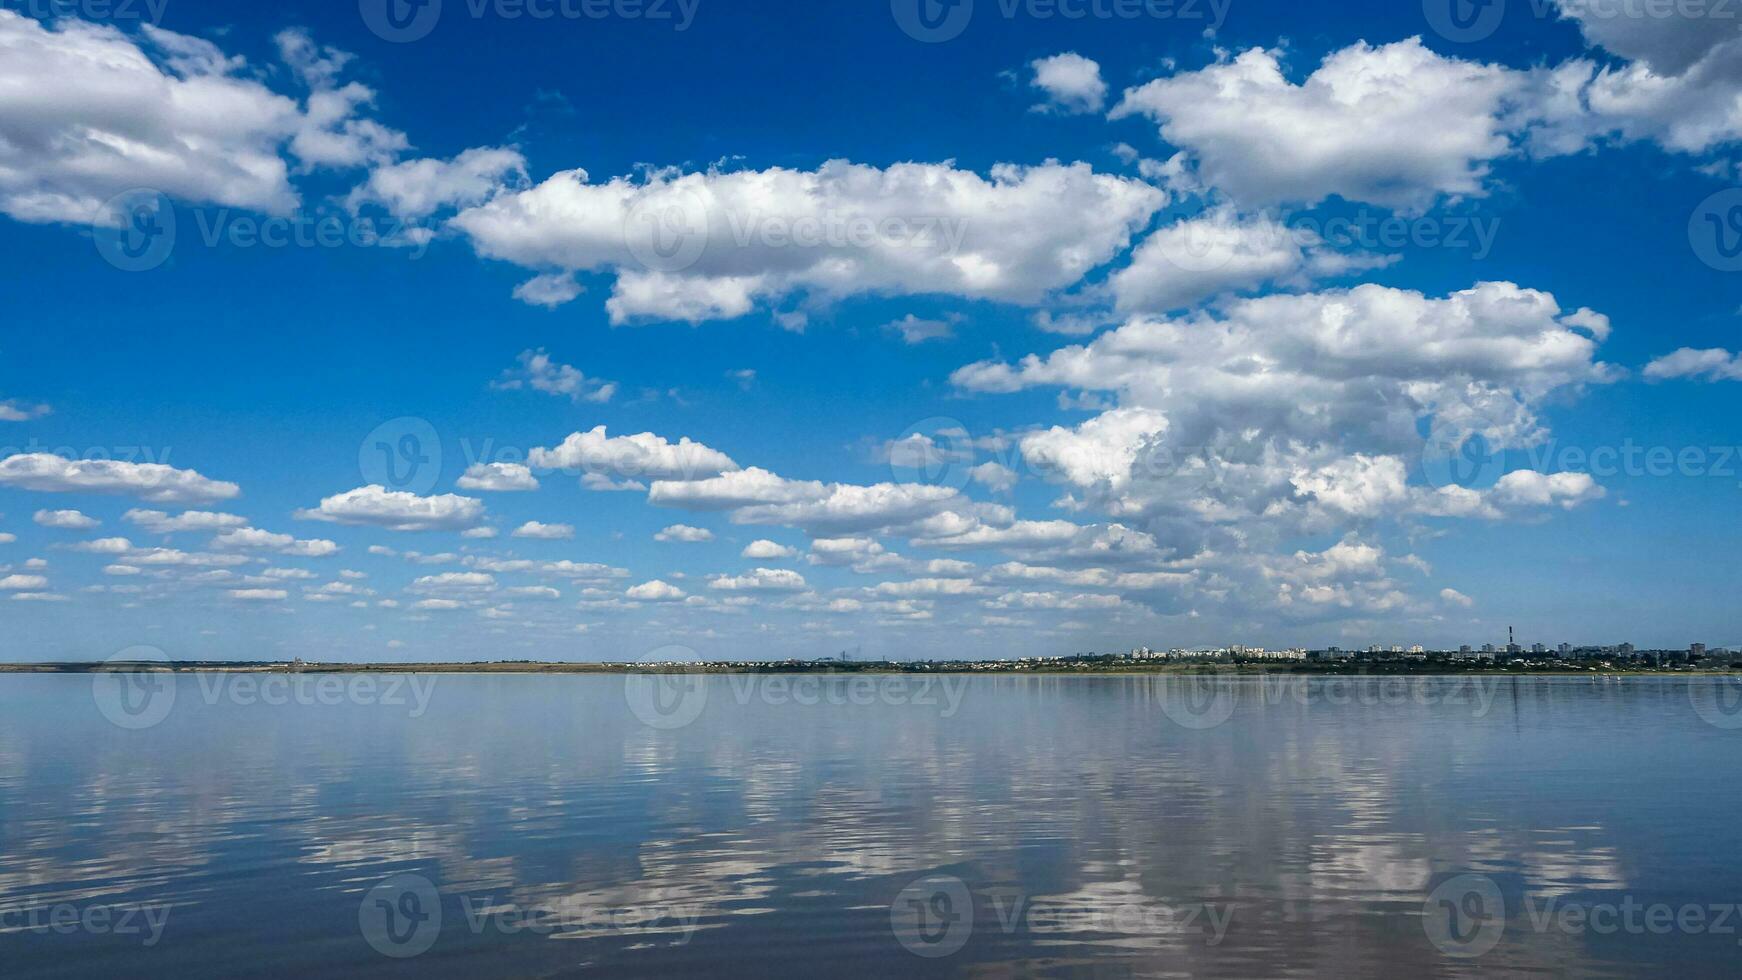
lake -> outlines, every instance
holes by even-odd
[[[1741,720],[1735,680],[1693,677],[1439,678],[828,676],[136,676],[0,676],[0,961],[7,976],[728,976],[1391,977],[1525,974],[1580,976],[1735,976],[1742,967]]]

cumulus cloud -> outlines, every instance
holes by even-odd
[[[602,424],[589,431],[573,433],[554,449],[536,448],[528,455],[531,466],[538,469],[581,473],[605,479],[608,484],[614,477],[635,480],[687,480],[711,477],[738,469],[737,464],[725,454],[685,437],[674,443],[651,433],[612,437]]]
[[[1224,548],[1249,548],[1269,532],[1330,531],[1352,520],[1373,520],[1445,508],[1408,485],[1409,461],[1420,461],[1428,444],[1421,430],[1457,446],[1477,433],[1497,448],[1532,446],[1546,436],[1535,411],[1554,391],[1611,380],[1616,372],[1595,358],[1609,323],[1588,309],[1566,314],[1551,295],[1505,283],[1484,283],[1440,298],[1379,286],[1243,300],[1178,319],[1137,318],[1089,343],[1010,363],[982,362],[956,371],[954,382],[967,390],[995,392],[1045,385],[1117,395],[1121,404],[1074,428],[1056,427],[1022,437],[1023,454],[1036,471],[1085,495],[1065,501],[1135,522],[1167,544],[1190,553],[1220,539]],[[1469,501],[1478,510],[1504,503],[1477,495]]]
[[[146,25],[136,35],[70,17],[42,22],[0,9],[0,48],[8,52],[0,71],[0,88],[19,94],[0,105],[0,211],[20,221],[117,223],[106,202],[123,192],[145,186],[181,199],[285,215],[296,209],[299,199],[290,182],[292,160],[301,168],[354,166],[384,161],[405,145],[404,136],[361,116],[374,94],[359,83],[341,84],[336,77],[346,56],[316,46],[302,32],[286,31],[278,37],[279,54],[306,90],[301,100],[267,88],[242,58],[230,57],[208,41]]]
[[[163,535],[196,532],[213,532],[247,526],[247,518],[232,514],[202,511],[186,511],[174,516],[162,511],[138,509],[132,509],[123,514],[123,520],[136,525],[149,533]]]
[[[370,485],[322,499],[318,508],[299,510],[295,516],[300,519],[361,526],[374,526],[396,531],[464,530],[477,525],[484,517],[484,506],[480,500],[456,495],[422,497],[408,492],[390,491],[380,485]]]
[[[1644,370],[1644,376],[1651,381],[1685,378],[1708,381],[1742,381],[1742,354],[1734,354],[1724,349],[1704,349],[1682,348],[1672,353],[1652,360]]]
[[[1094,173],[1086,164],[998,165],[986,176],[941,164],[905,163],[883,168],[832,160],[812,172],[776,168],[760,171],[656,172],[642,182],[619,177],[597,184],[582,170],[563,171],[532,187],[463,211],[451,222],[483,255],[544,272],[611,271],[618,275],[607,307],[614,322],[653,319],[697,321],[732,318],[799,292],[823,301],[864,294],[898,295],[943,294],[1030,304],[1077,281],[1115,256],[1164,202],[1164,193],[1140,181]]]
[[[916,345],[932,340],[944,340],[954,337],[954,327],[960,318],[952,317],[937,319],[922,319],[910,313],[901,319],[886,324],[883,330],[900,336],[905,344]]]
[[[798,555],[798,550],[766,539],[758,539],[743,549],[741,556],[746,558],[764,560],[790,559]]]
[[[1224,293],[1246,293],[1268,285],[1302,286],[1318,279],[1370,269],[1390,262],[1386,257],[1334,251],[1311,228],[1289,226],[1268,215],[1242,216],[1225,206],[1160,228],[1133,251],[1130,264],[1114,273],[1109,281],[1118,311],[1164,313],[1189,307]]]
[[[539,483],[528,467],[522,464],[506,463],[479,463],[471,465],[456,483],[459,488],[465,490],[491,492],[525,492],[539,489]]]
[[[567,398],[576,403],[602,403],[610,401],[617,389],[617,384],[589,378],[577,368],[557,362],[543,349],[523,351],[518,358],[518,367],[507,370],[491,387],[501,390],[528,389]]]
[[[1490,162],[1512,150],[1501,116],[1519,83],[1507,69],[1439,56],[1414,39],[1376,47],[1361,42],[1333,53],[1298,85],[1287,78],[1279,51],[1252,48],[1196,71],[1176,72],[1127,91],[1111,117],[1141,115],[1159,123],[1164,140],[1191,153],[1203,181],[1246,204],[1316,203],[1330,196],[1400,208],[1421,208],[1440,195],[1481,195]]]
[[[1101,77],[1099,64],[1074,52],[1069,52],[1032,61],[1029,66],[1033,73],[1031,85],[1045,94],[1046,101],[1034,107],[1037,112],[1091,113],[1100,111],[1104,104],[1108,89]]]
[[[516,538],[543,540],[567,540],[574,538],[575,532],[573,525],[561,524],[548,524],[535,521],[528,521],[516,529],[511,535]]]
[[[808,586],[803,576],[793,570],[781,569],[757,568],[742,576],[719,576],[709,581],[709,589],[736,592],[798,592],[806,590]]]
[[[660,580],[654,580],[629,588],[625,593],[628,598],[636,601],[659,602],[672,602],[684,599],[687,594],[681,589]]]
[[[217,550],[266,550],[288,555],[304,557],[323,557],[335,554],[341,549],[335,542],[322,539],[300,540],[290,535],[270,532],[250,527],[243,527],[225,531],[214,538],[210,546]]]
[[[1565,4],[1592,39],[1614,51],[1644,59],[1611,66],[1583,58],[1523,70],[1447,57],[1432,52],[1415,38],[1375,47],[1363,42],[1333,52],[1299,84],[1288,79],[1280,51],[1251,48],[1198,70],[1176,72],[1126,91],[1111,117],[1143,116],[1156,122],[1165,141],[1183,149],[1190,173],[1169,178],[1207,187],[1243,205],[1314,204],[1332,196],[1399,209],[1423,210],[1437,199],[1484,196],[1494,161],[1527,152],[1538,158],[1580,152],[1607,138],[1654,141],[1668,150],[1696,154],[1742,138],[1742,42],[1733,32],[1710,31],[1706,18],[1591,17],[1592,5]]]
[[[528,183],[524,157],[516,150],[511,148],[472,148],[464,151],[451,160],[416,159],[381,165],[371,170],[365,182],[352,191],[346,201],[354,211],[368,203],[378,204],[396,217],[409,221],[420,221],[440,211],[474,206],[483,203],[497,192]]]
[[[711,541],[715,538],[713,532],[706,529],[682,524],[673,524],[654,534],[655,541],[674,543],[672,542],[698,543]]]
[[[51,454],[31,453],[14,455],[0,461],[0,485],[41,492],[76,492],[133,496],[148,502],[166,504],[190,504],[207,503],[234,498],[241,493],[237,484],[209,479],[194,471],[177,469],[164,464],[136,463],[114,460],[71,460]]]
[[[87,530],[99,527],[102,522],[76,510],[38,510],[33,516],[34,523],[44,527],[65,530]]]

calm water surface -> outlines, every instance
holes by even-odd
[[[720,677],[675,682],[615,677],[424,676],[421,688],[267,691],[212,678],[0,677],[0,971],[9,976],[667,976],[1460,976],[1488,973],[1570,976],[1735,976],[1742,970],[1740,721],[1731,682],[1707,679],[1256,680],[1137,677],[896,679],[880,686]]]

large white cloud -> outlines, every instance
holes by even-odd
[[[17,454],[0,461],[0,485],[41,492],[87,493],[129,495],[148,502],[166,504],[199,504],[231,499],[240,494],[240,488],[233,483],[208,479],[197,472],[154,463],[135,463],[117,460],[73,460],[46,453]]]
[[[1074,428],[1056,427],[1023,437],[1024,456],[1039,472],[1086,495],[1080,504],[1140,522],[1167,543],[1189,551],[1205,546],[1211,528],[1238,533],[1240,542],[1224,535],[1224,546],[1254,543],[1262,531],[1328,531],[1351,522],[1448,508],[1408,483],[1430,442],[1423,431],[1456,445],[1478,433],[1498,448],[1532,446],[1545,435],[1536,411],[1551,392],[1612,379],[1616,372],[1596,359],[1597,346],[1609,330],[1606,318],[1586,310],[1566,314],[1551,295],[1503,283],[1486,283],[1440,298],[1379,286],[1234,301],[1221,310],[1172,319],[1137,318],[1089,343],[1010,363],[982,362],[957,370],[953,381],[964,389],[993,392],[1043,385],[1115,393],[1122,404]],[[1476,493],[1469,508],[1490,511],[1508,501]]]
[[[182,199],[286,215],[298,206],[298,194],[290,184],[291,166],[348,166],[381,160],[403,145],[403,137],[357,115],[373,95],[359,84],[339,85],[333,76],[343,59],[334,52],[316,50],[304,35],[289,31],[279,37],[281,53],[309,89],[304,101],[271,90],[255,78],[241,58],[231,58],[210,42],[146,25],[137,35],[67,17],[47,24],[0,9],[0,101],[0,212],[22,221],[114,222],[104,203],[124,191],[147,187]]]
[[[1195,181],[1246,206],[1315,202],[1334,196],[1399,209],[1421,210],[1439,198],[1484,196],[1492,162],[1527,150],[1538,157],[1580,152],[1605,137],[1654,141],[1670,150],[1697,154],[1742,138],[1742,40],[1732,32],[1697,36],[1687,24],[1599,26],[1612,50],[1637,53],[1648,60],[1605,66],[1581,57],[1556,65],[1517,69],[1439,55],[1414,38],[1380,46],[1360,42],[1332,53],[1300,83],[1289,80],[1280,51],[1252,48],[1198,70],[1177,72],[1128,90],[1111,117],[1142,116],[1157,122],[1163,139],[1182,149],[1196,168]]]
[[[453,218],[481,254],[543,271],[612,270],[620,275],[608,305],[615,321],[651,318],[697,321],[731,317],[799,292],[823,299],[865,294],[905,295],[931,293],[1029,303],[1075,283],[1120,252],[1165,201],[1164,193],[1140,181],[1095,173],[1085,164],[999,165],[987,177],[946,164],[903,163],[881,168],[837,160],[810,171],[784,169],[653,175],[643,182],[619,177],[595,184],[583,170],[564,171],[525,191],[502,194]]]
[[[1253,48],[1199,70],[1168,75],[1127,91],[1111,116],[1144,115],[1160,124],[1163,139],[1193,154],[1204,182],[1247,204],[1314,203],[1332,195],[1394,207],[1420,208],[1439,195],[1479,195],[1490,163],[1512,148],[1500,116],[1519,82],[1508,69],[1439,56],[1411,39],[1378,47],[1360,43],[1333,53],[1299,85],[1289,80],[1278,51]]]

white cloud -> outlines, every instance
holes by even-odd
[[[572,433],[555,449],[534,448],[529,455],[529,463],[536,468],[594,475],[656,480],[686,480],[703,479],[738,469],[737,464],[725,454],[685,437],[675,444],[651,433],[611,437],[602,424],[587,432]]]
[[[513,463],[479,463],[471,465],[456,483],[462,490],[493,492],[525,492],[539,489],[539,483],[527,466]]]
[[[1031,85],[1046,94],[1047,101],[1034,107],[1036,111],[1056,111],[1068,113],[1089,113],[1101,111],[1109,88],[1101,77],[1099,64],[1072,51],[1032,61],[1030,65],[1033,75]]]
[[[654,534],[655,541],[670,542],[699,543],[711,541],[715,538],[712,531],[705,529],[682,524],[673,524]]]
[[[1705,57],[1711,50],[1736,37],[1738,25],[1734,8],[1724,3],[1679,4],[1654,11],[1645,4],[1604,3],[1599,0],[1555,0],[1562,16],[1577,23],[1589,44],[1602,47],[1623,58],[1645,62],[1655,72],[1664,75],[1679,74]]]
[[[519,366],[504,372],[502,377],[491,386],[501,390],[515,390],[524,388],[567,398],[578,404],[583,402],[600,403],[608,402],[617,390],[617,384],[589,378],[577,368],[554,361],[543,349],[523,351],[518,358]]]
[[[484,505],[476,499],[453,495],[422,497],[406,492],[389,491],[378,485],[370,485],[323,499],[317,509],[296,511],[296,518],[351,525],[374,526],[399,531],[462,530],[478,525],[484,514]]]
[[[1497,448],[1533,446],[1546,435],[1536,411],[1555,391],[1612,379],[1617,372],[1596,360],[1597,343],[1609,333],[1607,320],[1587,310],[1565,314],[1551,295],[1505,283],[1486,283],[1440,298],[1379,286],[1231,301],[1218,310],[1176,319],[1136,318],[1091,342],[1024,359],[1016,365],[985,361],[956,371],[954,382],[971,391],[1012,391],[1043,384],[1117,395],[1121,404],[1074,429],[1057,427],[1023,437],[1023,454],[1035,470],[1086,495],[1065,502],[1136,523],[1168,546],[1189,553],[1213,544],[1241,551],[1288,532],[1329,532],[1352,519],[1367,520],[1449,508],[1406,489],[1408,461],[1421,461],[1428,446],[1419,429],[1455,445],[1477,432]],[[1472,513],[1500,504],[1477,496],[1467,502]],[[1006,533],[991,528],[980,536],[995,539]]]
[[[46,577],[35,575],[29,575],[13,574],[0,577],[0,591],[13,591],[38,590],[47,588],[49,583]]]
[[[0,422],[19,422],[28,421],[48,415],[51,411],[50,405],[42,404],[30,404],[10,399],[0,401]]]
[[[1192,154],[1204,182],[1245,204],[1315,203],[1331,196],[1401,208],[1423,208],[1439,195],[1480,197],[1490,162],[1512,150],[1501,116],[1520,82],[1508,69],[1439,56],[1413,38],[1375,48],[1362,42],[1332,53],[1300,85],[1288,80],[1277,51],[1252,48],[1199,70],[1173,73],[1127,91],[1111,117],[1142,115],[1160,123],[1162,138]]]
[[[324,557],[337,553],[340,549],[336,543],[329,540],[319,539],[299,540],[290,535],[270,532],[250,527],[244,527],[223,532],[213,539],[210,546],[218,550],[267,550],[287,555],[303,557]]]
[[[240,589],[230,591],[229,595],[234,599],[251,602],[272,602],[285,600],[288,596],[288,591],[277,589]]]
[[[1724,349],[1704,349],[1682,348],[1674,352],[1652,360],[1643,371],[1647,380],[1656,381],[1679,378],[1689,378],[1708,381],[1742,381],[1742,354],[1734,354]]]
[[[34,523],[44,527],[65,530],[87,530],[99,527],[102,522],[76,510],[38,510],[33,516]]]
[[[905,344],[916,345],[931,340],[944,340],[954,337],[954,327],[960,318],[954,317],[939,319],[921,319],[912,314],[908,314],[902,319],[885,324],[884,330],[899,335]]]
[[[348,203],[354,212],[365,203],[379,203],[394,216],[409,221],[419,221],[443,209],[468,207],[483,203],[500,190],[528,182],[524,159],[518,151],[508,148],[471,148],[451,160],[415,159],[379,166],[371,171],[366,181],[350,193]]]
[[[1454,589],[1446,588],[1439,593],[1441,600],[1448,604],[1464,608],[1470,608],[1474,606],[1474,600],[1468,596]]]
[[[1330,249],[1315,231],[1305,227],[1290,227],[1266,215],[1240,216],[1230,208],[1219,208],[1160,228],[1134,250],[1130,264],[1109,278],[1118,311],[1164,313],[1196,305],[1206,299],[1229,292],[1249,292],[1265,285],[1305,285],[1313,280],[1386,265],[1387,259],[1370,255],[1339,253]]]
[[[988,177],[942,164],[901,163],[884,169],[834,160],[814,171],[772,170],[678,174],[658,171],[642,183],[620,177],[597,184],[581,169],[559,173],[530,189],[501,195],[452,219],[482,255],[542,271],[615,270],[618,279],[607,305],[614,323],[649,318],[691,321],[731,318],[798,292],[824,301],[862,294],[914,295],[935,293],[1027,303],[1070,285],[1117,254],[1163,203],[1163,193],[1140,181],[1094,173],[1087,165],[995,166]],[[675,258],[668,262],[638,240],[656,230],[644,219],[676,216]]]
[[[8,52],[0,69],[0,89],[16,94],[0,105],[0,211],[24,222],[118,222],[104,202],[134,188],[151,188],[177,198],[283,215],[295,211],[299,197],[290,184],[287,152],[303,166],[346,166],[382,160],[405,144],[403,136],[357,115],[373,96],[360,84],[339,85],[334,77],[343,58],[318,50],[296,31],[280,35],[280,54],[310,88],[304,103],[266,88],[241,58],[230,58],[210,42],[147,25],[134,35],[66,16],[47,24],[0,9],[0,48]]]
[[[552,309],[565,305],[580,296],[585,290],[572,272],[557,272],[538,275],[516,286],[511,294],[513,298],[527,304]]]
[[[677,601],[685,598],[687,594],[681,589],[659,580],[654,580],[629,588],[625,593],[629,599],[638,601],[665,602]]]
[[[758,539],[743,549],[741,556],[747,558],[761,560],[771,560],[788,559],[796,557],[799,553],[796,549],[765,539]]]
[[[516,529],[511,536],[517,538],[543,540],[567,540],[575,537],[575,530],[572,525],[562,524],[548,524],[535,521],[528,521]]]
[[[781,569],[757,568],[743,576],[722,576],[711,579],[708,588],[721,591],[746,592],[798,592],[806,590],[808,586],[803,576],[793,570]]]
[[[178,469],[162,464],[136,463],[114,460],[72,460],[45,453],[15,454],[0,462],[0,485],[41,492],[74,492],[129,495],[152,503],[175,504],[205,503],[233,498],[241,494],[237,484],[207,479],[195,471]]]
[[[123,519],[140,527],[148,533],[163,535],[192,532],[211,532],[246,526],[248,522],[246,518],[231,514],[202,511],[187,511],[175,516],[156,510],[131,509],[123,515]]]
[[[995,461],[990,461],[972,467],[968,472],[971,480],[995,493],[1004,494],[1013,490],[1018,481],[1018,474],[1010,468]]]

